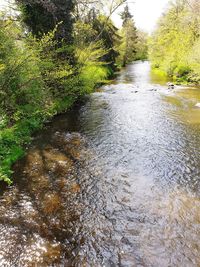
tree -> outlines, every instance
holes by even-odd
[[[199,49],[200,35],[200,21],[199,14],[196,13],[199,7],[200,9],[199,1],[195,0],[175,0],[169,7],[167,11],[161,18],[159,22],[157,30],[153,34],[150,41],[149,46],[150,58],[153,64],[153,66],[158,68],[166,73],[170,76],[174,78],[178,82],[189,81],[196,81],[200,80],[200,76],[199,57],[197,50]]]
[[[137,41],[135,47],[136,45],[136,52],[135,59],[138,60],[144,60],[148,58],[148,35],[147,33],[140,30],[137,30]]]
[[[120,37],[118,34],[118,30],[114,25],[110,19],[108,20],[107,21],[107,17],[103,15],[99,15],[98,17],[94,18],[93,23],[92,21],[93,29],[97,32],[97,36],[96,40],[101,41],[102,41],[103,46],[107,51],[107,53],[103,56],[102,60],[108,63],[108,64],[111,68],[111,69],[115,70],[115,65],[116,59],[119,54],[117,50],[116,51],[116,46],[120,41]]]
[[[131,14],[129,10],[128,5],[126,5],[123,12],[121,13],[122,23],[123,21],[123,26],[121,31],[122,41],[119,47],[120,54],[119,61],[121,62],[122,66],[124,66],[128,63],[132,62],[135,58],[136,52],[137,34],[137,30],[135,26],[135,23]]]
[[[127,22],[133,18],[133,17],[130,12],[129,9],[128,5],[126,5],[123,12],[121,13],[121,17],[123,25],[124,26],[125,26]]]
[[[60,43],[63,39],[65,43],[72,44],[72,35],[73,23],[74,21],[71,14],[74,9],[74,0],[52,0],[48,1],[38,0],[17,0],[17,3],[20,5],[22,13],[22,18],[24,22],[28,27],[28,28],[36,37],[40,38],[44,34],[48,33],[48,32],[53,30],[59,24],[56,34],[56,38]]]

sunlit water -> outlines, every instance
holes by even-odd
[[[200,101],[200,89],[179,87],[172,91],[167,89],[166,82],[151,74],[149,62],[138,62],[124,69],[113,84],[104,86],[101,90],[91,95],[81,107],[76,107],[66,114],[57,117],[41,132],[37,134],[32,146],[28,151],[27,156],[14,166],[14,185],[2,192],[0,211],[0,266],[95,266],[117,266],[184,267],[200,266],[200,109],[194,106]]]

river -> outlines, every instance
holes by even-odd
[[[112,83],[104,86],[86,98],[85,102],[66,113],[55,117],[44,129],[36,134],[32,144],[27,150],[27,155],[14,165],[14,184],[2,192],[0,198],[0,267],[56,266],[80,266],[109,267],[113,266],[136,267],[186,267],[200,266],[200,109],[194,106],[200,101],[200,89],[177,87],[173,90],[168,89],[164,80],[152,74],[149,62],[137,62],[129,65],[119,73],[118,78]]]

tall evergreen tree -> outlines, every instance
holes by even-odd
[[[128,5],[126,5],[123,12],[121,13],[121,17],[123,24],[124,27],[125,25],[129,20],[133,18],[132,14],[130,13]]]
[[[126,5],[123,12],[122,11],[121,16],[123,24],[122,31],[123,41],[121,47],[123,48],[121,49],[122,65],[124,66],[135,59],[136,50],[137,36],[137,31],[133,17],[130,12],[129,9],[128,5]]]

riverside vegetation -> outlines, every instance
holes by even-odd
[[[176,0],[171,2],[172,3],[160,19],[156,31],[152,35],[149,42],[149,51],[150,59],[153,65],[154,71],[168,75],[177,83],[191,83],[200,84],[200,10],[200,0]]]
[[[80,1],[76,0],[43,1],[39,0],[16,0],[11,4],[9,12],[0,12],[0,125],[0,179],[10,184],[12,172],[11,168],[14,162],[24,155],[26,144],[30,143],[32,133],[53,116],[66,110],[76,101],[86,94],[93,92],[98,85],[105,83],[118,69],[135,60],[147,58],[147,54],[152,63],[153,71],[169,77],[177,83],[200,83],[200,2],[196,0],[173,0],[159,21],[157,27],[151,37],[136,28],[126,0],[99,1],[87,0]],[[119,8],[124,11],[121,12],[122,26],[120,30],[112,22],[112,16]]]
[[[84,95],[92,92],[99,84],[104,83],[119,68],[136,59],[144,59],[147,55],[147,47],[143,45],[146,41],[146,35],[137,30],[127,4],[125,0],[117,0],[112,3],[86,0],[82,1],[60,0],[43,1],[39,0],[17,0],[12,4],[10,13],[2,12],[0,16],[0,141],[0,179],[11,184],[12,166],[15,161],[24,155],[26,145],[31,141],[31,135],[53,116],[64,111],[72,106],[75,101]],[[112,15],[120,6],[124,8],[121,16],[123,24],[121,31],[115,27],[111,19]]]

